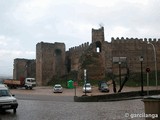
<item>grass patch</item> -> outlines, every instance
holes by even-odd
[[[61,84],[64,88],[68,88],[68,83],[67,85],[68,80],[70,80],[77,81],[77,83],[78,83],[78,86],[83,86],[84,84],[84,80],[79,80],[78,82],[77,79],[77,75],[78,73],[74,71],[73,72],[66,76],[60,77],[54,76],[50,82],[48,84],[49,86],[53,86],[55,84]],[[125,84],[125,86],[136,87],[141,86],[141,73],[131,73],[129,77],[129,79]],[[155,76],[155,72],[153,71],[154,72],[150,72],[149,75],[149,86],[154,86],[156,85]],[[98,82],[101,80],[87,80],[87,82],[91,83],[92,86],[98,86]],[[145,71],[143,74],[143,82],[144,86],[147,86],[147,75]],[[119,77],[118,75],[114,75],[115,81],[117,86],[118,84],[119,86]],[[158,80],[158,85],[160,85],[159,74],[160,76],[160,71],[157,72]],[[109,75],[107,75],[106,74],[106,78],[103,80],[107,82],[109,80],[111,80],[110,77],[107,77]],[[122,75],[121,78],[121,83],[123,82],[125,75]]]

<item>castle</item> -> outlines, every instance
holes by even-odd
[[[153,47],[154,46],[156,50],[157,70],[160,70],[160,39],[156,40],[157,39],[149,39],[143,38],[145,39],[131,38],[111,38],[111,42],[105,41],[104,32],[104,28],[102,27],[98,29],[92,29],[92,43],[85,43],[81,45],[70,48],[67,52],[65,49],[65,44],[56,42],[57,43],[47,43],[43,42],[37,43],[36,48],[36,79],[38,85],[47,85],[48,82],[54,78],[52,77],[56,75],[59,76],[63,76],[68,74],[74,71],[77,73],[76,77],[79,81],[83,79],[83,72],[85,68],[87,71],[87,78],[90,80],[100,80],[105,79],[108,73],[112,73],[117,74],[119,73],[119,65],[121,68],[121,72],[124,73],[125,71],[125,65],[126,63],[131,72],[140,72],[141,68],[139,58],[141,55],[143,58],[143,72],[146,68],[150,68],[152,72],[156,69],[154,67],[155,63]],[[149,40],[151,44],[147,44]]]

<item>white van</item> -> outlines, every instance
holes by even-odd
[[[13,112],[16,113],[16,110],[18,106],[17,100],[14,96],[13,98],[13,94],[12,96],[11,93],[9,91],[8,87],[5,86],[7,85],[1,84],[0,85],[0,111],[5,111],[6,110],[13,109]]]

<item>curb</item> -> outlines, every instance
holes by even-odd
[[[147,91],[144,91],[143,97],[142,95],[141,97],[141,91],[133,91],[129,92],[125,92],[112,94],[103,95],[87,96],[83,96],[77,97],[79,96],[74,96],[74,102],[103,102],[116,101],[129,100],[138,99],[142,99],[147,96]],[[150,95],[158,95],[160,94],[160,90],[151,90],[149,91]]]

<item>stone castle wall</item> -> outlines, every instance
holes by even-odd
[[[148,67],[153,71],[155,70],[154,66],[155,62],[154,55],[153,46],[150,44],[148,44],[148,41],[154,45],[156,50],[157,62],[157,67],[159,71],[160,69],[160,50],[160,39],[154,39],[148,38],[150,39],[144,38],[145,39],[131,38],[125,38],[121,37],[123,38],[118,38],[114,39],[114,38],[111,39],[112,51],[112,57],[127,57],[127,61],[130,69],[134,72],[140,72],[140,62],[139,57],[142,56],[143,56],[144,59],[143,64],[144,72],[147,67]]]
[[[140,65],[139,56],[143,56],[144,60],[143,63],[143,67],[144,71],[148,66],[153,72],[154,70],[154,54],[153,47],[151,44],[147,44],[148,41],[152,43],[155,47],[156,48],[157,62],[157,69],[160,70],[160,39],[156,40],[157,39],[149,39],[143,38],[145,39],[131,38],[111,38],[111,42],[109,42],[105,41],[104,34],[104,28],[102,27],[99,29],[92,29],[92,42],[90,45],[88,42],[78,46],[70,48],[67,52],[65,49],[65,44],[63,43],[45,43],[43,42],[37,43],[36,48],[36,77],[38,85],[47,85],[47,84],[55,75],[60,76],[66,75],[73,71],[77,71],[78,73],[78,79],[81,80],[83,79],[83,70],[88,67],[88,78],[93,79],[105,79],[107,73],[112,71],[114,74],[118,74],[119,70],[119,62],[115,62],[114,63],[113,58],[126,58],[126,62],[131,72],[140,72]],[[122,73],[127,71],[123,70],[124,66],[125,65],[121,65]]]
[[[82,44],[78,46],[70,48],[66,55],[67,56],[66,61],[70,61],[70,70],[68,72],[76,70],[74,71],[77,71],[79,70],[80,63],[79,60],[83,53],[87,50],[89,46],[89,42]]]
[[[104,28],[102,27],[99,29],[92,29],[92,41],[89,45],[89,42],[80,45],[75,47],[70,48],[67,52],[65,49],[65,44],[56,42],[54,43],[47,43],[43,42],[37,43],[36,48],[36,63],[35,60],[21,59],[15,59],[14,62],[13,78],[18,79],[21,77],[36,77],[37,85],[45,85],[56,76],[60,77],[61,76],[66,75],[73,71],[78,71],[78,80],[83,80],[83,73],[84,69],[88,69],[88,77],[90,80],[95,79],[99,80],[105,78],[107,73],[113,72],[115,74],[119,74],[119,64],[121,64],[121,70],[122,74],[126,72],[124,62],[119,59],[126,58],[126,62],[131,72],[140,72],[141,69],[139,57],[143,56],[144,59],[143,64],[143,71],[149,67],[153,72],[155,69],[155,62],[153,46],[147,42],[152,43],[155,47],[157,66],[157,70],[160,70],[160,39],[134,38],[111,38],[111,42],[105,41],[104,34]],[[114,61],[115,57],[117,60],[116,62]]]

